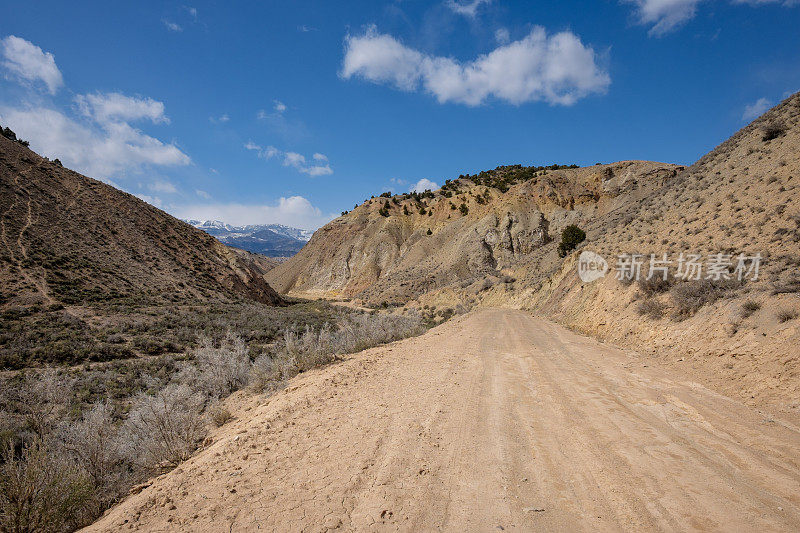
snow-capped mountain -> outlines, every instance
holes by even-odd
[[[225,244],[230,246],[273,257],[290,256],[298,252],[312,236],[312,231],[277,224],[234,226],[218,220],[201,221],[197,220],[185,220],[191,225],[206,232]]]

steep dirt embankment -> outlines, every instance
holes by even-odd
[[[226,247],[205,233],[124,192],[55,164],[19,144],[0,136],[0,299],[0,303],[22,304],[39,302],[68,304],[128,297],[244,297],[270,304],[279,304],[282,300],[263,279],[263,270],[246,256]]]
[[[644,202],[591,221],[585,249],[597,251],[613,264],[618,253],[666,254],[675,261],[681,252],[702,254],[705,260],[715,252],[736,255],[762,255],[758,281],[724,283],[716,289],[674,280],[650,294],[645,285],[620,283],[612,273],[600,282],[582,283],[576,274],[575,253],[538,291],[512,298],[518,305],[536,309],[580,331],[626,346],[654,354],[662,364],[689,368],[697,379],[735,397],[797,415],[800,409],[800,199],[800,95],[793,96],[729,139]]]
[[[635,201],[675,176],[682,167],[650,162],[629,161],[585,168],[533,171],[529,168],[507,167],[456,180],[443,189],[418,198],[401,195],[374,198],[320,229],[299,253],[267,274],[267,279],[280,293],[303,293],[318,296],[354,297],[372,303],[404,303],[425,293],[450,286],[459,289],[500,273],[559,235],[566,225],[583,221]]]
[[[287,389],[266,401],[237,398],[228,403],[238,418],[218,431],[211,445],[177,469],[154,480],[151,485],[114,508],[87,531],[317,531],[334,530],[423,531],[589,531],[738,530],[791,531],[800,526],[800,431],[795,427],[712,392],[681,373],[646,364],[638,355],[617,350],[520,311],[483,309],[452,320],[422,336],[349,356],[342,363],[296,377]]]

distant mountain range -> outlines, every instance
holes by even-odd
[[[191,225],[208,233],[226,245],[252,252],[272,257],[287,257],[295,255],[308,241],[312,235],[312,231],[295,228],[278,224],[233,226],[224,222],[215,220],[211,221],[185,220]]]

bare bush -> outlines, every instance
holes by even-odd
[[[250,387],[256,392],[266,392],[276,388],[279,383],[288,376],[285,376],[279,361],[272,357],[263,355],[256,358],[251,367],[249,381]]]
[[[655,299],[650,298],[639,302],[636,309],[639,314],[656,320],[662,318],[664,313],[664,306],[662,303]]]
[[[288,361],[293,361],[297,371],[301,372],[330,362],[338,355],[360,351],[371,347],[401,339],[422,332],[424,328],[420,317],[415,315],[409,316],[371,314],[363,314],[350,317],[335,330],[327,323],[318,329],[308,327],[301,333],[290,330],[285,331],[282,348],[283,358]]]
[[[233,417],[229,410],[223,406],[219,404],[212,405],[207,411],[207,414],[211,423],[216,427],[220,427],[228,422],[233,419]]]
[[[74,380],[59,375],[55,369],[46,369],[40,372],[33,372],[26,375],[21,386],[12,393],[15,409],[24,420],[26,428],[39,438],[43,438],[51,432],[57,422],[63,418],[69,407],[69,400],[72,396],[72,388]]]
[[[198,388],[213,397],[218,398],[226,396],[244,386],[247,382],[251,364],[247,348],[241,337],[229,334],[219,346],[215,347],[209,338],[202,339],[199,347],[194,354],[199,374],[198,379]]]
[[[794,319],[798,317],[798,311],[794,310],[785,309],[778,312],[777,316],[779,323],[784,323]]]
[[[752,315],[761,308],[761,304],[754,300],[747,300],[742,304],[740,313],[742,318],[746,318]]]
[[[119,449],[118,432],[112,419],[113,410],[109,404],[102,402],[97,402],[75,423],[64,423],[60,433],[64,447],[75,458],[91,479],[98,497],[101,510],[124,493],[127,485],[127,465]]]
[[[669,278],[665,279],[661,276],[653,276],[648,279],[646,277],[638,280],[638,287],[645,297],[649,297],[655,294],[666,292],[670,288],[672,284]]]
[[[152,396],[145,394],[139,394],[127,420],[123,426],[124,450],[136,465],[145,470],[151,470],[156,467],[173,466],[186,459],[192,454],[205,435],[205,424],[201,413],[205,400],[204,396],[191,390],[184,385],[170,384]]]
[[[713,303],[734,287],[733,282],[721,280],[722,281],[714,281],[706,279],[692,280],[678,283],[670,289],[670,296],[674,306],[674,318],[678,319],[682,319],[690,317],[702,307],[707,304]]]
[[[90,522],[94,517],[93,487],[88,475],[66,457],[49,447],[38,438],[24,447],[20,454],[16,454],[13,447],[9,445],[4,451],[0,468],[0,530],[11,532],[59,532],[72,531]]]

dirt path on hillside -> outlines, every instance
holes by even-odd
[[[161,531],[323,531],[327,530],[474,531],[595,531],[658,530],[797,531],[800,524],[800,430],[651,365],[640,355],[624,353],[516,310],[481,310],[452,320],[420,337],[359,353],[338,364],[303,375],[269,400],[241,397],[237,420],[221,429],[210,447],[112,510],[90,529]]]

